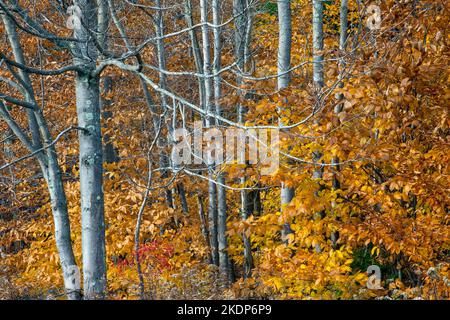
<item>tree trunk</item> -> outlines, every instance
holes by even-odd
[[[84,72],[78,72],[76,79],[76,101],[78,120],[78,125],[86,130],[79,131],[79,153],[82,231],[83,274],[85,299],[100,299],[105,297],[106,283],[105,223],[104,218],[103,171],[103,154],[102,149],[100,97],[99,90],[99,76],[91,77],[91,71],[95,69],[95,64],[98,54],[94,44],[87,31],[83,27],[75,32],[75,37],[84,41],[78,43],[75,55],[75,63],[86,66]],[[86,0],[77,2],[82,11],[85,23],[92,30],[97,30],[97,10],[93,1]]]
[[[291,57],[292,29],[290,0],[277,0],[278,8],[279,30],[278,59],[278,75],[277,84],[278,90],[284,89],[289,85],[290,79],[290,74],[288,71],[291,66]],[[281,191],[281,211],[283,211],[284,207],[290,203],[295,194],[295,189],[286,186],[284,182],[282,182]],[[285,241],[287,235],[292,232],[289,223],[285,221],[282,231],[282,237]]]
[[[48,167],[48,174],[47,181],[51,204],[54,224],[55,226],[55,238],[58,251],[63,272],[66,291],[69,299],[73,300],[77,300],[81,298],[80,289],[78,286],[80,279],[80,274],[79,269],[76,264],[72,248],[70,221],[68,214],[67,201],[62,180],[60,169],[58,164],[55,150],[52,150],[53,155],[49,156]]]
[[[164,24],[163,9],[159,10],[156,10],[155,22],[156,34],[157,38],[156,43],[157,51],[158,67],[161,71],[159,73],[159,87],[165,90],[167,89],[167,79],[166,74],[162,71],[166,70],[166,58],[164,42],[162,38],[164,35]],[[174,208],[174,196],[171,188],[167,187],[165,191],[167,204],[170,208]],[[164,149],[160,154],[160,162],[161,166],[166,168],[170,166],[170,161],[166,151]],[[168,127],[168,137],[159,139],[166,145],[170,143],[172,132],[170,121],[165,116],[164,119]],[[168,110],[167,96],[161,92],[160,97],[161,108],[163,113]],[[164,179],[169,177],[169,170],[163,170],[161,177]],[[162,8],[161,2],[160,0],[156,0],[155,4],[157,8]]]
[[[234,36],[235,46],[235,58],[241,72],[245,72],[249,57],[248,55],[251,35],[251,12],[248,10],[244,12],[249,2],[245,0],[234,0],[233,5],[233,13],[236,17],[235,22],[235,32]],[[253,265],[253,259],[251,249],[251,243],[250,238],[243,232],[242,237],[244,250],[243,251],[244,261],[243,265],[244,269],[243,279],[250,278]],[[249,198],[249,194],[247,190],[240,190],[241,204],[241,216],[244,221],[250,217],[249,209],[250,202]],[[237,108],[237,113],[238,123],[243,124],[245,121],[246,108],[239,101]],[[243,83],[243,77],[238,75],[236,81],[239,88]],[[245,176],[240,178],[240,182],[243,186],[247,180]],[[245,93],[240,89],[238,91],[238,95],[245,98]]]
[[[323,51],[324,47],[323,43],[323,4],[321,0],[313,0],[313,80],[318,90],[324,86],[324,82]]]
[[[217,191],[214,174],[214,164],[211,159],[206,159],[208,167],[208,175],[209,179],[208,186],[209,200],[208,213],[210,240],[212,255],[212,260],[215,265],[219,266],[218,237],[218,223],[217,200]],[[208,0],[200,0],[201,23],[203,23],[201,28],[202,32],[202,40],[203,48],[202,46],[203,58],[203,73],[206,78],[204,79],[205,87],[204,108],[208,114],[211,110],[212,85],[210,76],[211,72],[210,51],[210,42],[208,26],[206,24],[208,21]],[[206,116],[205,119],[206,128],[210,128],[214,123],[214,118]]]
[[[196,67],[197,73],[202,74],[203,72],[203,63],[201,50],[199,44],[198,38],[195,29],[191,29],[189,32],[191,42],[191,46],[193,54]],[[192,5],[190,0],[185,0],[185,17],[188,28],[193,28],[194,23],[192,13]],[[203,78],[198,78],[199,92],[199,100],[201,108],[205,108],[205,82]]]
[[[218,241],[219,263],[220,271],[228,285],[231,281],[228,252],[228,244],[226,232],[227,228],[226,224],[227,220],[226,189],[225,191],[225,177],[223,173],[218,173],[217,197],[218,205]],[[214,85],[214,97],[215,111],[216,115],[222,116],[222,110],[220,101],[222,93],[221,86],[221,77],[219,73],[221,66],[222,43],[220,37],[221,30],[216,26],[213,30],[214,57],[213,61]],[[218,26],[221,22],[220,11],[220,0],[212,0],[212,6],[213,24]]]
[[[188,204],[187,201],[186,196],[186,192],[184,186],[185,185],[181,182],[177,184],[177,190],[180,200],[181,206],[183,213],[187,215],[189,212]]]
[[[218,245],[219,247],[218,238],[218,219],[217,196],[217,191],[215,182],[209,182],[208,185],[209,204],[208,209],[208,218],[210,239],[211,253],[213,264],[219,266],[219,250]],[[214,180],[214,175],[209,168],[209,178]]]
[[[226,193],[226,189],[219,185],[218,188],[218,240],[219,262],[219,267],[220,271],[224,278],[227,282],[227,284],[231,283],[231,272],[229,264],[228,248],[228,244],[226,232],[227,216]],[[218,180],[219,184],[224,184],[225,182],[223,175],[219,175]]]
[[[206,220],[203,202],[203,198],[199,195],[197,195],[197,198],[198,210],[201,226],[201,231],[203,236],[205,240],[208,251],[208,260],[210,264],[213,264],[213,262],[211,254],[210,235],[209,234],[208,225]]]
[[[17,33],[15,25],[13,21],[5,14],[1,14],[5,27],[8,38],[14,57],[15,61],[21,64],[26,65],[24,56],[19,37]],[[28,126],[30,130],[32,139],[32,143],[35,148],[38,149],[42,147],[42,142],[40,134],[39,126],[37,121],[35,113],[33,110],[27,109]],[[21,79],[28,87],[26,91],[26,99],[27,101],[35,103],[34,93],[31,80],[29,74],[23,70],[19,68],[18,73]]]
[[[323,55],[324,44],[323,33],[323,4],[321,0],[313,0],[313,79],[316,89],[316,90],[320,90],[324,85]],[[313,172],[313,179],[322,179],[323,175],[323,167],[320,163],[320,159],[324,156],[318,151],[314,151],[312,155],[313,161],[315,164],[315,168]],[[320,219],[324,217],[324,212],[318,212],[314,214],[316,219]],[[318,242],[315,247],[316,252],[321,252],[322,248]]]
[[[63,277],[67,295],[69,299],[75,300],[80,298],[79,277],[79,270],[76,263],[72,247],[70,223],[65,192],[55,147],[51,146],[44,152],[36,154],[40,165],[45,180],[46,180],[50,198],[55,232],[55,239],[63,273]],[[37,107],[31,80],[28,74],[24,70],[19,70],[19,75],[23,84],[28,87],[26,89],[26,100],[36,105],[36,111],[29,110],[27,111],[29,126],[32,136],[31,141],[23,134],[18,126],[9,119],[6,119],[6,108],[2,108],[2,114],[11,130],[27,147],[31,153],[32,152],[42,147],[41,133],[47,146],[52,142],[51,135],[41,110]],[[21,44],[14,25],[10,18],[5,15],[2,15],[9,41],[11,45],[16,62],[26,65]]]

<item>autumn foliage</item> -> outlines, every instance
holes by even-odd
[[[104,71],[114,84],[112,91],[101,96],[111,101],[102,112],[111,112],[112,116],[102,118],[102,133],[112,142],[120,161],[104,164],[104,190],[108,293],[109,299],[136,299],[140,297],[136,258],[141,262],[146,298],[163,299],[196,298],[359,299],[387,298],[398,299],[450,299],[449,105],[450,101],[449,1],[378,1],[383,17],[381,30],[373,32],[364,28],[357,38],[358,26],[365,18],[364,10],[353,0],[349,1],[349,40],[345,51],[339,50],[339,1],[326,1],[324,12],[324,51],[325,89],[319,93],[312,79],[311,1],[295,0],[292,4],[292,66],[304,65],[292,71],[290,86],[280,91],[276,91],[276,78],[257,79],[276,73],[277,41],[278,34],[276,4],[269,1],[260,1],[252,32],[252,75],[239,86],[253,93],[252,99],[238,92],[234,73],[224,73],[223,105],[225,115],[234,119],[235,104],[246,106],[245,125],[274,125],[281,119],[286,125],[301,122],[318,103],[321,107],[309,122],[281,132],[280,149],[303,162],[281,155],[280,168],[273,175],[260,177],[257,166],[228,165],[223,167],[229,185],[234,188],[258,186],[262,210],[255,210],[248,219],[241,219],[240,191],[227,190],[227,223],[228,251],[235,279],[229,284],[210,263],[210,251],[202,231],[199,201],[208,207],[207,181],[182,173],[165,175],[155,170],[152,188],[143,212],[139,248],[134,247],[136,221],[145,195],[149,159],[156,164],[164,147],[148,155],[154,136],[152,120],[139,79],[111,66]],[[47,189],[32,157],[0,172],[0,298],[64,298],[63,281],[55,244],[52,212]],[[54,76],[32,75],[38,97],[55,136],[65,128],[76,125],[75,96],[71,73]],[[81,264],[81,224],[77,133],[69,132],[57,142],[57,147],[69,209],[73,247],[77,262]],[[27,60],[39,67],[52,69],[63,66],[67,58],[44,40],[21,33]],[[186,54],[189,40],[167,39],[167,70],[195,70],[194,58]],[[199,85],[188,77],[167,76],[168,86],[180,96],[197,99]],[[28,153],[19,142],[1,137],[0,166]],[[366,287],[368,265],[381,266],[383,290],[371,290]],[[250,277],[243,277],[243,235],[249,236],[254,266]],[[138,39],[145,31],[139,20],[148,19],[142,10],[131,9],[135,19],[125,21]],[[280,208],[280,181],[295,189],[295,196],[287,207]],[[184,19],[171,19],[167,12],[167,34],[186,27]],[[233,50],[224,45],[222,65],[233,64]],[[153,46],[142,51],[142,59],[155,63],[156,55]],[[177,187],[184,186],[189,211],[184,213]],[[10,111],[24,127],[27,119],[15,107]],[[174,192],[174,207],[168,206],[165,195],[168,188]],[[339,58],[347,62],[341,86],[335,84],[342,71]],[[0,82],[0,92],[17,95],[6,82]],[[280,230],[288,222],[292,232],[283,240]],[[50,24],[48,28],[62,35],[70,31]],[[40,1],[35,12],[46,11],[46,1]],[[0,48],[7,56],[11,48],[2,40]],[[9,77],[8,69],[1,67],[0,79]],[[157,83],[158,73],[148,71],[148,76]],[[0,132],[7,132],[6,123],[0,122]],[[322,171],[322,178],[313,178],[316,170]],[[187,113],[191,122],[196,113]],[[226,10],[233,10],[226,0]],[[337,158],[340,165],[331,165]],[[245,183],[238,179],[245,174]]]

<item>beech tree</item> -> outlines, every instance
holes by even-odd
[[[64,132],[60,133],[55,140],[51,136],[49,128],[44,116],[42,108],[37,101],[30,77],[30,73],[46,74],[47,72],[29,67],[26,61],[21,41],[17,33],[17,27],[15,23],[14,16],[10,15],[5,5],[1,2],[2,14],[2,19],[13,57],[9,58],[2,54],[2,58],[11,74],[12,79],[1,79],[22,95],[22,100],[3,94],[0,103],[0,115],[9,127],[8,135],[14,134],[29,152],[31,156],[36,156],[42,175],[46,182],[51,201],[55,231],[55,239],[58,250],[66,288],[71,288],[67,295],[72,299],[77,299],[81,293],[73,288],[71,282],[75,281],[72,266],[76,266],[71,240],[70,223],[68,213],[66,196],[64,190],[61,172],[58,162],[56,150],[54,145]],[[22,109],[21,112],[25,112],[28,122],[27,128],[23,129],[15,119],[3,101],[9,102],[10,106]],[[2,166],[2,170],[14,164],[12,157],[8,156],[8,160],[13,162]],[[74,128],[67,128],[66,132]],[[54,73],[50,71],[48,75]]]
[[[400,297],[448,298],[448,178],[448,110],[447,5],[430,1],[388,1],[375,5],[367,1],[243,0],[166,0],[144,1],[86,0],[68,1],[0,0],[1,27],[0,60],[0,215],[0,282],[7,278],[21,297],[33,284],[35,297],[63,288],[69,299],[137,298],[144,299],[248,298],[349,299],[386,295],[395,299]],[[375,293],[366,287],[368,266],[381,265],[383,289]],[[264,151],[276,169],[265,175]],[[176,152],[183,145],[182,164]],[[221,159],[219,149],[229,152]]]

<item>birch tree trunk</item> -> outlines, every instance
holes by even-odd
[[[292,33],[292,29],[290,0],[277,0],[278,10],[279,35],[278,52],[278,68],[277,89],[280,90],[285,88],[289,85],[290,79],[290,73],[288,72],[291,66],[291,53]],[[295,194],[295,189],[285,186],[285,182],[282,182],[281,191],[281,210],[283,211],[284,207],[290,203]],[[293,233],[288,223],[287,222],[283,225],[282,234],[284,240],[289,233]]]
[[[14,22],[6,14],[2,14],[2,17],[5,27],[8,38],[14,57],[15,61],[25,66],[25,61],[23,52]],[[35,111],[28,109],[26,110],[28,121],[28,126],[30,130],[32,139],[33,146],[37,149],[42,148],[42,142],[40,134],[39,126],[37,121]],[[26,93],[26,100],[30,102],[35,102],[33,87],[30,85],[31,81],[28,73],[19,68],[18,73],[21,79],[28,87]]]
[[[215,122],[213,118],[209,116],[211,109],[211,98],[212,94],[211,71],[210,45],[209,30],[207,23],[208,21],[208,0],[200,0],[200,8],[202,28],[202,42],[203,46],[202,50],[203,54],[203,69],[205,88],[204,106],[207,113],[205,120],[206,128],[210,128]],[[218,219],[217,196],[217,191],[216,184],[214,180],[214,164],[211,159],[206,159],[208,167],[208,177],[209,175],[208,189],[209,199],[208,214],[210,238],[210,242],[212,253],[212,260],[215,265],[219,266]]]
[[[26,65],[24,56],[19,37],[14,23],[8,15],[2,13],[2,17],[4,24],[5,28],[15,61],[23,65]],[[36,112],[32,110],[28,109],[26,110],[28,122],[28,126],[31,133],[31,141],[34,148],[38,149],[42,147],[42,142],[41,138],[39,125],[36,116]],[[20,81],[24,83],[27,87],[23,89],[25,89],[25,97],[26,101],[36,104],[33,86],[30,77],[28,73],[21,69],[18,69],[18,74],[20,78]],[[47,173],[46,170],[47,170],[46,165],[42,166],[43,173],[45,177]]]
[[[210,242],[210,237],[208,227],[208,223],[207,223],[204,210],[203,199],[201,195],[197,195],[197,200],[198,210],[201,226],[201,231],[203,236],[205,240],[206,245],[208,249],[208,260],[210,264],[213,264],[211,253]]]
[[[348,18],[347,19],[348,13],[348,0],[341,0],[340,11],[340,24],[339,47],[340,55],[344,55],[347,40]],[[342,101],[344,97],[343,93],[339,93],[335,96],[338,102],[334,110],[336,114],[341,112],[343,108],[343,103]],[[343,59],[339,61],[339,67],[340,71],[339,76],[339,88],[343,88],[343,83],[342,79],[345,66],[345,62],[343,57]]]
[[[321,0],[313,0],[313,80],[317,91],[319,92],[324,85],[323,51],[324,47],[323,30],[323,4]],[[313,172],[313,179],[322,179],[323,175],[323,167],[320,163],[320,159],[323,157],[322,153],[318,151],[314,151],[312,155],[313,162],[315,163],[315,168]],[[324,212],[315,213],[315,218],[320,219],[324,217]],[[315,247],[316,252],[321,252],[320,244],[317,243]]]
[[[66,195],[64,189],[60,168],[58,163],[56,150],[53,145],[37,156],[49,193],[53,218],[56,244],[63,273],[63,277],[67,295],[69,299],[76,300],[80,298],[80,289],[74,287],[74,283],[78,282],[79,273],[74,270],[78,270],[72,248],[70,222],[68,212]],[[27,101],[35,104],[36,110],[27,110],[29,127],[32,137],[31,141],[22,133],[20,128],[8,117],[7,111],[2,103],[2,115],[5,120],[12,131],[27,147],[30,153],[42,147],[41,134],[46,145],[50,145],[52,141],[51,135],[41,109],[37,105],[34,94],[32,83],[29,76],[25,71],[20,69],[18,73],[21,81],[27,88],[25,88]],[[13,53],[15,61],[23,65],[26,65],[23,52],[15,26],[9,17],[2,15],[3,20],[8,37]]]
[[[105,223],[104,218],[103,171],[103,160],[101,126],[100,120],[101,116],[99,86],[99,77],[90,74],[96,68],[95,63],[98,56],[97,50],[88,32],[84,26],[75,31],[75,37],[83,41],[77,44],[74,60],[76,64],[83,65],[85,69],[77,74],[76,81],[76,102],[79,127],[86,129],[79,132],[79,153],[82,230],[83,278],[85,299],[100,299],[105,297],[106,283]],[[94,0],[79,0],[78,4],[82,11],[84,24],[91,30],[98,30],[97,10]]]
[[[194,59],[196,67],[197,73],[203,74],[203,63],[202,54],[199,43],[197,34],[194,28],[189,31],[189,35],[191,42],[191,46]],[[193,19],[192,8],[191,0],[185,0],[185,17],[188,28],[193,28],[194,23]],[[198,78],[199,92],[199,100],[201,108],[205,108],[205,82],[203,78]]]
[[[319,89],[323,87],[324,83],[323,50],[324,49],[323,42],[323,4],[321,0],[313,0],[313,80],[317,88]]]
[[[219,268],[221,273],[226,281],[230,284],[232,278],[231,273],[229,262],[228,247],[227,234],[226,236],[227,226],[227,214],[226,193],[226,189],[222,186],[219,185],[217,189],[218,203],[218,239],[219,261]],[[219,174],[218,179],[218,184],[225,184],[225,179],[223,174]]]
[[[78,300],[81,296],[79,288],[73,288],[74,283],[79,282],[79,274],[72,248],[70,222],[68,214],[67,202],[60,169],[57,159],[55,150],[50,150],[54,155],[49,157],[48,166],[48,175],[47,182],[50,195],[53,217],[55,228],[55,237],[64,276],[64,281],[68,298],[72,300]]]
[[[241,72],[245,72],[247,64],[249,58],[248,54],[251,34],[251,12],[247,9],[248,4],[248,0],[233,0],[233,13],[235,17],[235,30],[234,34],[235,48],[235,58],[237,61],[237,65]],[[242,236],[244,251],[243,249],[244,263],[244,273],[243,275],[244,279],[251,277],[251,273],[253,266],[253,261],[250,238],[243,232]],[[250,215],[249,208],[250,204],[249,194],[247,190],[240,190],[241,206],[241,215],[243,220],[248,219]],[[239,124],[243,124],[245,121],[246,108],[239,102],[237,106],[237,119]],[[238,73],[236,81],[238,88],[243,84],[243,78]],[[240,178],[240,182],[243,186],[248,178],[244,176]],[[245,93],[240,89],[238,89],[238,95],[245,98]]]
[[[210,251],[210,263],[220,266],[219,255],[218,220],[217,189],[214,181],[214,175],[213,166],[209,166],[208,171],[208,176],[210,180],[208,183],[208,229],[202,225],[202,232],[208,236],[207,240]],[[197,35],[194,28],[189,31],[189,35],[197,72],[206,76],[211,74],[210,55],[210,44],[208,26],[203,24],[201,28],[202,40],[202,49],[200,47]],[[209,112],[211,109],[211,104],[212,89],[211,78],[203,78],[198,78],[199,92],[199,103],[202,109]],[[194,24],[192,10],[192,5],[190,0],[185,0],[185,17],[188,27],[192,28]],[[201,23],[206,23],[208,21],[207,4],[207,0],[200,0],[200,15]],[[204,119],[207,129],[212,125],[210,117],[206,116]],[[220,86],[215,86],[214,92],[217,97],[220,97]],[[203,212],[203,204],[199,199],[199,206],[202,206],[201,212]],[[217,61],[220,69],[220,60]]]
[[[231,277],[229,261],[227,234],[226,236],[227,226],[227,211],[226,196],[225,181],[225,177],[223,173],[218,173],[217,197],[218,205],[218,240],[219,262],[219,270],[228,284],[231,283],[232,277]],[[221,86],[221,77],[219,73],[221,66],[222,43],[220,37],[221,28],[215,27],[213,30],[214,55],[213,62],[214,84],[214,95],[215,113],[220,116],[222,116],[222,110],[220,102],[222,93]],[[217,26],[221,23],[220,10],[220,0],[212,0],[212,6],[213,24]]]

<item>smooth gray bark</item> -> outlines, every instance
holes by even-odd
[[[11,19],[5,14],[1,14],[8,38],[14,57],[15,61],[25,66],[25,60],[19,37],[17,33],[15,25]],[[37,121],[35,111],[27,109],[28,126],[31,132],[32,142],[35,148],[38,149],[42,147],[42,142],[41,140],[39,126]],[[26,100],[30,102],[35,103],[35,99],[33,87],[30,85],[31,83],[30,77],[28,73],[19,68],[18,73],[22,81],[27,85],[26,92]]]
[[[316,87],[319,91],[324,85],[324,77],[323,54],[324,45],[323,30],[323,5],[322,1],[318,0],[313,0],[313,80]],[[323,167],[320,163],[320,159],[324,156],[318,151],[314,151],[312,155],[313,161],[315,163],[315,167],[312,178],[315,179],[322,179],[323,175]],[[324,212],[318,212],[314,214],[316,219],[320,219],[324,217]],[[321,252],[320,244],[316,244],[315,248],[316,252]]]
[[[212,260],[213,264],[219,266],[219,253],[218,230],[218,217],[217,196],[217,192],[216,183],[210,181],[208,184],[208,194],[209,198],[208,205],[208,220],[210,240],[211,252]],[[208,169],[209,179],[214,179],[214,175],[211,169]]]
[[[348,20],[348,0],[341,0],[340,11],[340,25],[339,46],[339,50],[341,55],[343,55],[346,47],[347,40]],[[343,93],[339,93],[335,95],[335,96],[338,101],[334,110],[336,114],[337,113],[341,112],[343,108],[343,103],[342,101],[344,97]],[[345,67],[345,62],[343,57],[339,63],[339,67],[340,71],[339,76],[339,88],[343,88],[343,80],[342,82],[343,71]]]
[[[251,35],[252,19],[252,13],[248,7],[248,0],[233,0],[233,13],[235,17],[235,30],[234,34],[235,50],[235,58],[240,71],[245,73],[249,58],[249,51]],[[244,232],[242,236],[244,251],[243,249],[244,263],[244,271],[243,275],[244,279],[251,277],[251,273],[253,266],[253,259],[251,249],[251,243],[250,238]],[[249,219],[250,211],[251,202],[249,198],[249,192],[246,190],[240,190],[241,206],[241,215],[243,220]],[[238,123],[243,124],[245,121],[246,108],[239,101],[237,108],[237,117]],[[240,87],[243,83],[243,79],[241,75],[237,75],[236,84]],[[238,95],[242,97],[242,98],[246,96],[244,90],[238,89]],[[244,176],[240,178],[240,183],[244,185],[248,178]]]
[[[76,64],[84,65],[84,72],[78,72],[76,79],[76,103],[79,127],[86,129],[79,132],[79,154],[82,232],[83,278],[84,295],[85,299],[100,299],[105,297],[106,285],[106,261],[103,181],[103,160],[101,126],[100,93],[99,84],[100,80],[98,76],[91,76],[91,72],[95,69],[95,65],[98,55],[97,50],[87,30],[83,27],[75,31],[75,37],[84,41],[77,43],[74,60]],[[97,30],[98,26],[97,10],[95,2],[91,0],[79,0],[78,4],[83,14],[83,20],[87,27],[93,30]]]
[[[213,264],[212,255],[211,256],[212,250],[211,252],[210,238],[207,220],[205,216],[205,213],[202,196],[198,195],[197,196],[197,200],[198,210],[201,226],[201,231],[206,243],[206,245],[208,249],[208,259],[210,264]]]
[[[291,66],[291,51],[292,37],[291,4],[291,0],[277,0],[278,10],[279,35],[278,52],[278,62],[277,64],[278,68],[277,89],[280,90],[285,88],[289,85],[290,79],[290,73],[288,71]],[[295,194],[295,189],[288,187],[282,182],[281,191],[281,210],[283,211],[284,207],[290,203]],[[283,240],[289,233],[293,233],[288,223],[284,223],[282,231]]]
[[[202,42],[203,64],[203,72],[205,77],[204,80],[205,89],[204,106],[207,113],[211,112],[212,83],[210,75],[211,75],[211,62],[210,51],[211,49],[209,33],[209,28],[207,24],[208,20],[208,0],[200,0],[200,12],[202,27],[201,26],[202,36]],[[215,120],[208,116],[205,117],[205,123],[207,127],[211,126]]]
[[[201,26],[202,34],[203,71],[206,78],[204,80],[205,88],[204,107],[208,115],[212,111],[211,98],[213,93],[212,89],[211,72],[211,64],[210,49],[211,49],[209,33],[209,29],[207,24],[208,20],[208,0],[200,0],[200,12],[202,27]],[[218,219],[217,196],[217,191],[214,174],[214,164],[211,159],[206,159],[208,167],[208,174],[209,178],[208,187],[209,202],[208,209],[208,217],[212,260],[215,265],[219,266]],[[206,128],[210,128],[215,122],[214,118],[207,115],[205,119]]]
[[[202,51],[201,51],[197,35],[197,34],[194,28],[189,31],[189,35],[191,42],[191,47],[193,54],[196,67],[197,73],[202,74],[203,72],[203,66]],[[193,28],[194,23],[193,19],[192,10],[192,5],[190,0],[185,0],[185,17],[187,24],[188,28]],[[203,78],[198,78],[200,107],[204,109],[205,107],[205,83]]]
[[[324,72],[323,59],[324,61],[323,52],[324,47],[323,42],[323,4],[321,0],[313,0],[313,80],[317,87],[321,88],[324,84]]]
[[[348,0],[341,0],[340,9],[340,34],[339,49],[341,50],[345,50],[347,40],[348,24]]]
[[[213,44],[214,54],[213,58],[214,90],[214,99],[215,111],[216,115],[222,116],[222,110],[221,106],[220,101],[222,94],[221,80],[221,76],[219,73],[221,66],[222,44],[220,36],[221,36],[221,28],[215,27],[213,30]],[[220,0],[212,0],[212,6],[213,24],[217,26],[221,23],[220,10]]]
[[[219,267],[220,271],[227,283],[230,283],[232,278],[231,273],[229,262],[228,247],[228,242],[226,233],[227,229],[226,225],[227,223],[227,214],[226,193],[226,189],[222,186],[218,186],[218,240],[219,262]],[[225,179],[223,175],[219,175],[218,180],[219,184],[225,184]]]
[[[156,10],[155,19],[156,36],[158,37],[156,41],[158,65],[159,71],[159,87],[165,90],[167,89],[167,77],[163,70],[166,70],[166,57],[164,41],[161,37],[165,36],[164,35],[164,30],[165,26],[164,21],[163,10]],[[167,187],[165,191],[166,193],[166,199],[167,203],[170,208],[174,208],[174,195],[171,188]],[[170,162],[169,157],[165,151],[161,151],[160,162],[161,166],[166,168],[170,166]],[[166,95],[161,92],[160,97],[161,108],[163,113],[168,110],[168,104]],[[166,144],[171,143],[172,130],[172,126],[169,121],[166,121],[168,129],[168,138],[164,139],[159,140]],[[162,178],[168,178],[169,174],[169,170],[164,170],[162,173]],[[157,8],[162,8],[161,2],[160,0],[156,0],[155,4]]]
[[[72,247],[70,223],[68,212],[66,195],[64,189],[60,168],[58,163],[56,150],[53,145],[42,152],[37,154],[38,161],[45,180],[46,180],[51,203],[55,234],[55,238],[68,299],[80,299],[80,293],[79,288],[74,289],[73,285],[77,280],[78,274],[73,274],[74,268],[78,268],[75,261]],[[50,145],[52,141],[51,134],[42,112],[36,102],[31,80],[28,74],[24,71],[20,69],[18,73],[20,82],[25,86],[26,96],[26,100],[35,105],[35,110],[27,110],[29,128],[32,134],[32,140],[28,140],[28,138],[10,116],[6,108],[2,103],[0,107],[0,114],[7,123],[11,130],[27,148],[30,153],[41,148],[44,140],[45,145]],[[9,17],[2,15],[3,20],[8,37],[13,53],[15,61],[26,66],[25,58],[15,26]]]
[[[228,284],[231,282],[228,251],[228,244],[226,232],[227,230],[227,211],[226,198],[225,181],[225,177],[223,173],[218,173],[217,179],[219,183],[217,187],[218,217],[218,241],[219,263],[219,270],[226,280]],[[219,73],[221,66],[222,45],[220,37],[221,29],[216,27],[217,28],[213,28],[213,36],[214,52],[213,63],[214,83],[214,94],[215,114],[222,116],[222,110],[220,100],[222,96],[221,83],[221,77]],[[218,26],[221,22],[220,11],[220,0],[212,0],[212,6],[213,24]]]

